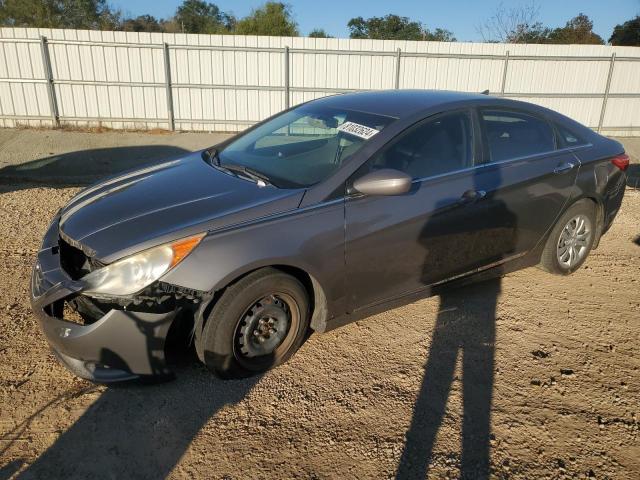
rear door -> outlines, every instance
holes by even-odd
[[[570,198],[579,168],[579,160],[567,149],[557,148],[553,127],[544,118],[529,112],[508,109],[484,108],[478,112],[485,147],[483,165],[476,169],[475,181],[478,189],[486,193],[484,201],[479,205],[478,214],[485,218],[483,228],[478,231],[475,247],[484,264],[503,261],[523,255],[534,248],[559,215]]]

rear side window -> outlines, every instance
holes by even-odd
[[[576,146],[585,145],[586,141],[573,132],[559,124],[556,124],[556,128],[558,135],[558,143],[560,148],[567,148]]]
[[[481,115],[485,130],[491,162],[497,162],[514,158],[523,157],[553,151],[555,147],[553,128],[544,120],[528,114],[518,112],[498,110],[482,110]]]

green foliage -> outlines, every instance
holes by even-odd
[[[186,33],[208,34],[229,33],[233,28],[235,24],[235,17],[221,11],[217,5],[200,0],[184,0],[184,2],[178,7],[173,21]]]
[[[546,27],[540,22],[536,22],[532,24],[525,23],[517,25],[512,31],[507,33],[505,43],[514,43],[539,44],[548,43],[548,38],[552,31],[550,28]]]
[[[293,19],[290,6],[279,2],[267,2],[261,7],[253,10],[250,15],[238,21],[235,33],[243,35],[259,35],[282,36],[299,36],[296,22]]]
[[[347,25],[350,31],[350,37],[356,39],[420,40],[423,38],[423,30],[420,22],[412,21],[407,17],[401,17],[397,15],[390,14],[384,17],[372,17],[365,20],[363,17],[352,18]]]
[[[456,40],[451,31],[439,28],[432,32],[427,29],[418,21],[413,21],[407,17],[403,17],[396,15],[390,14],[383,17],[372,17],[365,20],[363,17],[352,18],[348,23],[348,27],[350,31],[350,38],[359,39],[404,40],[454,41]]]
[[[111,9],[105,0],[3,0],[0,4],[0,24],[6,26],[27,27],[62,28],[91,29],[116,29],[120,23],[120,13]]]
[[[534,0],[529,3],[507,8],[502,3],[490,18],[477,28],[486,41],[497,41],[507,43],[552,44],[604,44],[603,39],[593,31],[593,22],[585,15],[581,13],[567,22],[564,27],[552,29],[538,21],[540,8]]]
[[[308,35],[308,37],[313,38],[333,38],[332,36],[327,34],[325,30],[320,28],[316,28],[311,31]]]
[[[159,22],[156,18],[150,15],[141,15],[135,18],[129,18],[123,21],[121,28],[123,31],[142,32],[162,32],[164,29],[164,25]]]
[[[605,42],[600,36],[593,32],[593,23],[588,16],[581,13],[567,22],[565,27],[557,28],[550,32],[545,43],[560,44],[592,44],[603,45]]]
[[[451,31],[441,28],[437,28],[432,32],[428,30],[425,30],[425,40],[431,41],[452,42],[456,42],[457,40]]]
[[[299,32],[290,6],[280,2],[268,1],[239,21],[231,14],[221,11],[217,5],[203,0],[183,0],[173,17],[165,20],[144,14],[134,18],[123,18],[121,12],[110,7],[108,0],[0,0],[0,26],[118,30],[144,32],[178,32],[208,34],[233,33],[249,35],[298,36]],[[485,40],[513,43],[570,44],[604,44],[604,40],[593,31],[593,23],[589,17],[581,13],[567,22],[564,27],[550,28],[538,21],[539,8],[533,0],[528,4],[507,8],[502,5],[495,12],[479,29]],[[351,38],[360,39],[419,40],[453,42],[457,39],[450,31],[440,28],[430,31],[421,22],[397,15],[390,14],[383,17],[352,18],[348,23]],[[614,45],[640,46],[640,15],[616,27],[609,41]],[[316,28],[309,33],[310,38],[331,38],[323,28]]]
[[[640,14],[634,18],[625,22],[621,25],[616,25],[609,41],[612,45],[621,46],[640,46]]]

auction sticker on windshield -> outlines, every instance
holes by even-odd
[[[359,124],[352,122],[346,122],[341,125],[337,127],[337,130],[343,132],[368,140],[380,131],[372,128]]]

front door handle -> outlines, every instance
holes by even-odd
[[[462,195],[459,200],[459,204],[466,204],[475,202],[485,197],[487,192],[483,190],[466,190]]]
[[[568,172],[572,170],[576,165],[575,163],[571,162],[567,162],[557,166],[554,170],[555,175],[556,174],[560,174]]]

